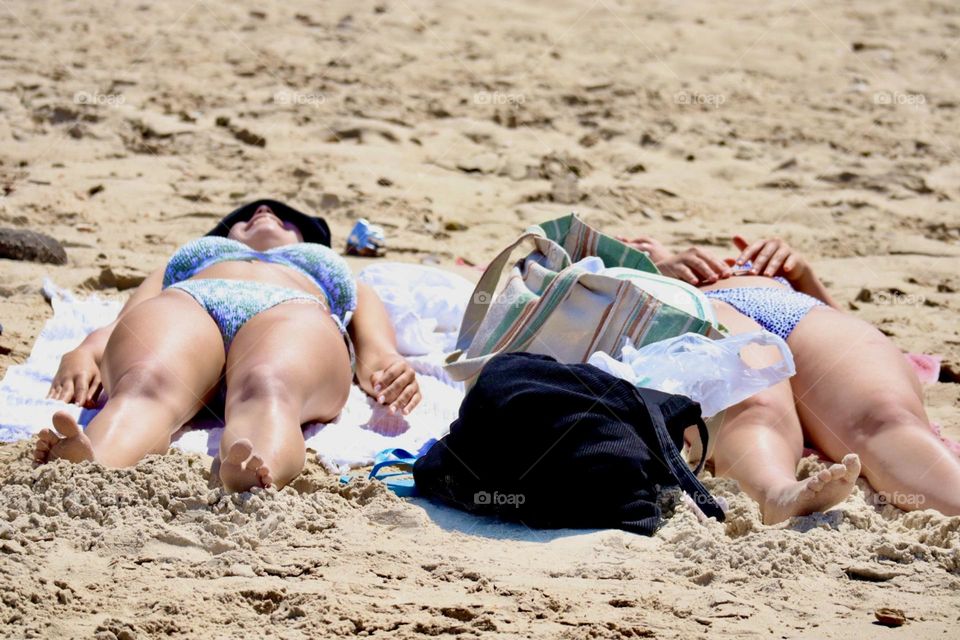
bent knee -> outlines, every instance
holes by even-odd
[[[792,396],[792,392],[786,383],[781,383],[773,387],[759,392],[743,400],[727,410],[727,416],[748,416],[756,421],[771,424],[775,424],[788,417],[795,411]]]

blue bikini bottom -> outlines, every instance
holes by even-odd
[[[306,304],[320,304],[325,309],[329,310],[326,300],[299,290],[252,281],[223,279],[191,279],[172,284],[167,288],[180,290],[187,293],[206,310],[218,327],[223,338],[225,351],[228,352],[231,344],[240,328],[254,316],[279,304],[295,301]],[[336,315],[330,315],[347,341],[347,346],[353,363],[354,355],[344,324]]]
[[[702,292],[709,298],[719,300],[732,306],[744,315],[752,319],[768,331],[786,340],[799,322],[810,310],[818,306],[826,306],[822,301],[803,293],[780,287],[760,288],[745,287],[711,290]]]

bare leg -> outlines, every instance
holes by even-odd
[[[134,465],[148,453],[164,453],[169,446],[171,436],[202,406],[204,399],[216,389],[224,363],[223,342],[216,325],[203,308],[187,294],[179,291],[168,291],[135,307],[114,330],[106,347],[101,367],[102,384],[109,396],[108,402],[83,433],[69,414],[61,412],[54,416],[54,425],[59,433],[47,430],[41,433],[35,454],[37,463],[59,458],[77,461],[93,459],[107,466],[122,467]]]
[[[302,430],[303,422],[334,419],[346,402],[352,377],[348,353],[341,335],[326,311],[318,305],[284,303],[254,316],[240,329],[231,346],[227,361],[227,393],[225,409],[226,427],[220,443],[220,477],[227,490],[243,491],[255,486],[285,486],[302,471],[305,460],[305,448]]]
[[[860,470],[859,462],[854,455],[808,479],[797,481],[796,468],[802,453],[803,440],[800,422],[794,406],[792,390],[789,381],[784,381],[755,395],[727,410],[717,436],[717,445],[713,456],[716,474],[733,478],[748,495],[758,502],[764,523],[773,524],[795,516],[826,510],[848,497]],[[715,301],[714,305],[720,321],[734,334],[745,333],[761,329],[756,323],[725,303]],[[781,358],[775,348],[753,346],[743,352],[744,360],[753,367],[764,367],[776,362]]]
[[[917,378],[898,348],[875,328],[853,316],[826,308],[815,308],[802,320],[787,340],[796,359],[798,373],[792,380],[799,414],[809,439],[834,461],[851,452],[860,454],[864,474],[874,488],[890,502],[906,510],[932,508],[948,515],[960,515],[960,460],[930,431]]]

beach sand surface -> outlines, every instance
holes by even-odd
[[[402,0],[117,3],[9,1],[0,14],[0,226],[48,232],[65,246],[69,263],[60,266],[0,260],[0,373],[25,360],[51,310],[39,292],[43,277],[76,291],[121,299],[183,242],[205,232],[235,205],[257,197],[281,198],[328,218],[338,248],[358,216],[384,226],[392,258],[480,273],[456,262],[483,265],[526,226],[573,211],[609,233],[654,235],[677,249],[696,244],[732,256],[731,235],[783,237],[807,255],[838,300],[908,351],[943,355],[941,381],[924,388],[930,418],[960,438],[960,74],[960,8],[948,2],[749,2],[499,1],[466,3]],[[761,524],[756,506],[728,480],[706,480],[732,506],[727,523],[702,525],[683,508],[651,539],[616,531],[545,531],[473,518],[420,500],[407,502],[360,478],[345,487],[313,461],[293,487],[231,496],[210,485],[209,459],[173,452],[124,471],[58,463],[34,470],[25,442],[0,445],[0,632],[5,637],[386,637],[685,638],[718,635],[747,638],[954,637],[960,624],[960,519],[881,506],[864,481],[836,510],[770,527]],[[882,606],[904,610],[906,626],[893,632],[874,623]]]

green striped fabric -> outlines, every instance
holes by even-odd
[[[499,353],[517,351],[543,353],[568,362],[584,362],[597,349],[616,356],[628,340],[638,347],[688,332],[718,337],[714,313],[702,293],[685,283],[662,276],[647,255],[589,227],[573,214],[533,226],[493,261],[477,286],[458,339],[458,350],[447,358],[447,371],[454,379],[473,381],[487,360]],[[532,241],[536,249],[514,264],[500,293],[493,297],[501,272],[520,243]],[[591,256],[599,257],[607,269],[602,274],[590,273],[574,263]]]

